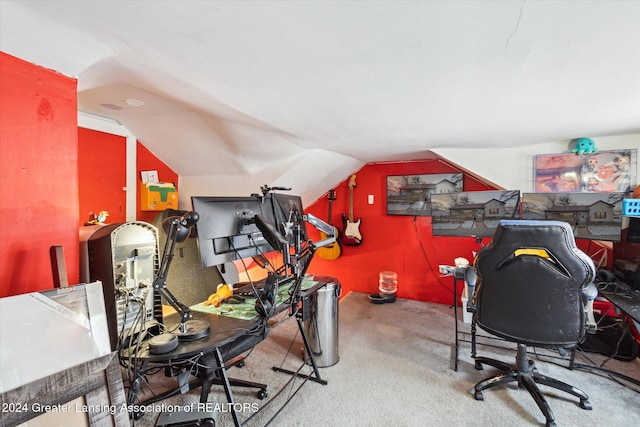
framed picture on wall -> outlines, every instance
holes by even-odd
[[[461,236],[492,237],[500,221],[504,219],[520,219],[520,190],[491,190],[442,194],[433,194],[432,199],[432,232],[434,236]]]
[[[637,149],[627,149],[625,150],[611,150],[582,155],[570,153],[539,155],[535,157],[534,172],[534,184],[535,192],[627,192],[634,190],[637,184],[636,172],[637,168]]]
[[[449,174],[430,174],[387,176],[387,215],[431,216],[431,195],[436,194],[458,192],[462,191],[463,187],[463,173],[453,173]]]

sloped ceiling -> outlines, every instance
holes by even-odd
[[[241,177],[256,189],[265,184],[292,186],[297,193],[319,196],[367,162],[420,159],[439,148],[511,147],[590,136],[640,133],[640,1],[254,1],[0,1],[0,48],[5,52],[78,79],[78,107],[83,111],[117,120],[182,177]],[[304,172],[316,168],[319,158],[332,173],[320,177]]]

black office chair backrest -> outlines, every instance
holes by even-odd
[[[529,345],[548,346],[570,346],[582,341],[585,333],[585,309],[582,291],[594,278],[595,268],[590,258],[576,247],[574,235],[568,223],[559,221],[505,221],[500,223],[490,244],[478,252],[474,264],[478,276],[475,320],[480,327],[500,337]]]

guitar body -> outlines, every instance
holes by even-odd
[[[336,227],[334,227],[335,232],[336,240],[333,244],[322,247],[317,249],[315,255],[320,257],[322,259],[331,261],[336,259],[341,256],[341,249],[339,243],[338,231]],[[321,236],[320,241],[329,237],[324,233],[320,233]]]
[[[359,230],[361,220],[354,222],[350,221],[347,216],[343,214],[343,224],[344,232],[341,234],[340,241],[343,245],[350,246],[357,246],[361,244],[362,240],[362,236]]]
[[[331,261],[336,259],[340,257],[341,253],[341,249],[339,243],[339,232],[337,228],[333,226],[336,240],[333,244],[318,248],[314,254],[322,259]],[[336,199],[336,195],[335,190],[330,190],[328,193],[328,224],[331,225],[331,221],[332,201]],[[320,232],[320,241],[328,238],[328,234]]]

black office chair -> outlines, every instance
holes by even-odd
[[[517,353],[515,365],[483,357],[475,357],[475,368],[481,370],[483,364],[494,366],[504,371],[475,385],[475,399],[483,400],[482,391],[503,384],[516,381],[527,389],[545,415],[547,426],[555,426],[554,416],[537,384],[543,384],[569,393],[579,398],[582,409],[591,409],[588,397],[584,392],[570,385],[538,373],[533,362],[527,357],[527,346],[554,348],[573,348],[583,340],[588,329],[594,328],[589,311],[597,294],[597,289],[594,284],[595,268],[591,259],[576,247],[573,232],[568,223],[557,221],[506,221],[501,221],[490,244],[478,252],[474,264],[477,275],[473,321],[475,325],[492,334],[517,344]]]

